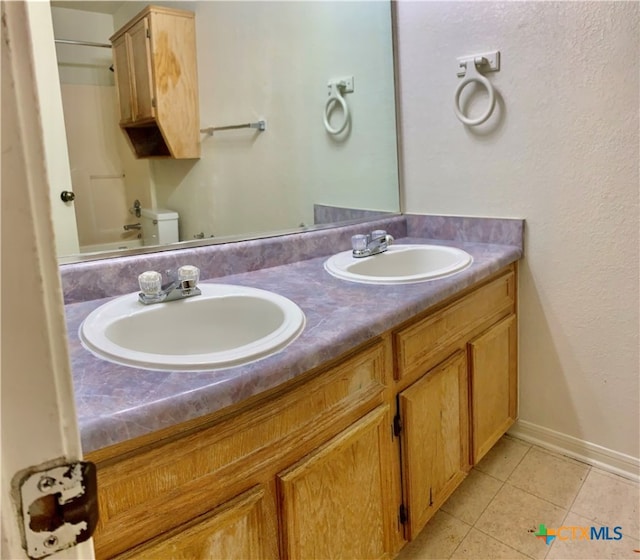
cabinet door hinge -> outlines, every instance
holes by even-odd
[[[92,536],[98,521],[97,477],[95,464],[88,462],[72,462],[54,461],[49,464],[24,470],[15,475],[13,484],[17,495],[15,497],[19,504],[23,529],[23,547],[31,559],[43,558],[87,540]]]
[[[402,503],[399,508],[399,509],[398,517],[400,524],[405,525],[408,519],[408,514],[406,506]]]
[[[402,430],[402,421],[399,413],[398,413],[394,416],[393,421],[393,432],[395,437],[397,437],[401,434]]]
[[[151,102],[151,106],[154,108],[156,108],[156,98],[154,98],[156,97],[152,98]]]
[[[149,40],[150,38],[150,31],[147,27],[146,32],[146,36]]]

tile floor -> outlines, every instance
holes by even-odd
[[[398,560],[421,559],[470,559],[474,560],[527,559],[621,559],[640,560],[640,486],[634,482],[505,435],[474,469],[413,542],[409,543],[398,556]],[[548,530],[562,527],[609,527],[609,537],[615,537],[614,527],[621,527],[622,539],[615,540],[554,539],[550,545],[533,535],[543,523]],[[569,529],[560,533],[569,538]]]

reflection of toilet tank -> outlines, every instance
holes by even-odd
[[[141,209],[141,216],[143,245],[154,245],[174,243],[179,241],[178,230],[178,214],[174,211],[163,209]]]

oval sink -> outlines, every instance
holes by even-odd
[[[392,245],[384,252],[370,257],[354,258],[351,251],[345,251],[332,256],[324,264],[326,270],[335,277],[354,282],[377,284],[397,284],[421,282],[441,278],[462,271],[473,263],[473,257],[463,250],[451,247],[435,245]]]
[[[90,313],[80,327],[79,336],[85,347],[100,358],[126,365],[147,369],[170,370],[207,370],[241,365],[265,357],[282,349],[298,337],[304,329],[305,315],[293,301],[274,293],[254,288],[221,284],[199,284],[202,295],[170,302],[147,305],[139,304],[137,293],[123,296],[110,301]]]

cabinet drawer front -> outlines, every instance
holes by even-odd
[[[256,487],[220,506],[195,522],[179,528],[150,542],[118,556],[117,560],[148,559],[161,559],[184,560],[214,558],[229,560],[249,560],[276,559],[278,555],[278,548],[276,528],[270,523],[273,513],[265,503],[265,487]]]
[[[494,321],[514,309],[515,303],[515,274],[511,271],[432,315],[412,325],[394,333],[394,345],[396,349],[396,379],[400,379],[412,374],[423,373],[442,359],[451,348],[464,337],[470,335],[479,328]]]
[[[382,400],[386,349],[383,343],[378,343],[331,369],[265,404],[255,407],[214,425],[116,463],[98,467],[98,481],[100,492],[100,520],[95,541],[99,556],[118,553],[209,510],[211,505],[225,500],[251,483],[250,478],[264,475],[274,464],[324,431],[332,430],[354,410],[367,410]]]

